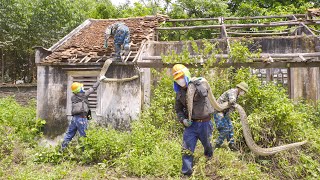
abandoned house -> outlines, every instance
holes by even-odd
[[[135,18],[99,20],[93,19],[87,20],[47,50],[39,46],[36,50],[37,78],[37,116],[47,121],[44,130],[46,137],[52,138],[64,134],[71,116],[71,107],[70,98],[72,94],[69,86],[75,81],[83,82],[87,89],[97,80],[104,61],[114,53],[112,38],[107,49],[103,48],[104,31],[107,26],[118,21],[125,22],[131,33],[131,53],[121,62],[113,62],[105,76],[109,78],[126,78],[135,75],[139,75],[138,79],[127,82],[117,82],[101,83],[97,91],[89,97],[90,106],[94,117],[100,124],[112,126],[119,129],[128,129],[131,121],[137,119],[144,105],[150,102],[150,87],[152,83],[150,68],[172,67],[172,65],[161,62],[163,56],[173,51],[178,54],[186,47],[192,51],[189,41],[183,41],[182,36],[188,31],[209,31],[213,37],[208,40],[217,43],[217,48],[221,49],[221,54],[216,54],[217,58],[227,58],[231,50],[230,45],[233,41],[245,38],[251,40],[253,45],[262,49],[261,56],[248,63],[236,63],[229,61],[223,64],[212,64],[212,67],[219,66],[223,68],[232,66],[237,67],[252,67],[252,73],[257,75],[263,83],[270,81],[281,84],[288,89],[289,96],[294,99],[303,98],[314,100],[320,100],[320,77],[319,66],[320,48],[319,31],[314,30],[307,25],[319,26],[320,20],[316,19],[308,20],[304,14],[292,15],[255,17],[243,17],[184,19],[170,19],[164,16],[150,16]],[[279,32],[267,30],[262,30],[270,27],[285,27],[283,31]],[[254,19],[270,19],[269,23],[256,23]],[[167,34],[169,38],[174,31],[173,39],[161,39],[162,35]],[[206,21],[208,25],[194,25],[199,21]],[[201,47],[202,43],[201,37],[194,41]],[[258,31],[247,31],[254,26]],[[165,27],[166,23],[171,27]]]

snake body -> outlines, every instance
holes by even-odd
[[[263,156],[267,156],[275,154],[279,152],[297,147],[307,143],[307,141],[305,141],[278,146],[270,148],[262,148],[257,145],[254,141],[252,137],[252,134],[248,124],[246,112],[244,110],[240,105],[236,104],[235,107],[239,114],[240,114],[240,118],[243,131],[243,134],[247,145],[252,152],[258,155]],[[216,101],[216,99],[212,93],[212,91],[206,79],[202,78],[201,83],[207,88],[208,92],[208,96],[211,106],[218,111],[221,111],[229,107],[228,103],[220,104]],[[189,119],[191,119],[193,103],[193,99],[196,88],[194,84],[190,84],[188,87],[187,94],[187,101],[188,115]]]
[[[261,156],[267,156],[272,155],[281,151],[287,150],[293,148],[300,146],[308,142],[306,141],[298,142],[270,148],[262,148],[257,145],[254,141],[252,137],[251,131],[247,120],[247,116],[244,110],[240,105],[236,104],[235,108],[236,108],[240,116],[243,132],[245,139],[247,145],[252,152]]]
[[[125,82],[137,79],[139,76],[137,75],[135,75],[129,78],[123,78],[119,79],[115,78],[106,78],[103,80],[101,81],[105,83],[110,82]],[[100,77],[105,75],[109,67],[112,62],[112,60],[111,59],[107,59],[104,64],[100,72]]]

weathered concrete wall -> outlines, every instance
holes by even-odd
[[[252,41],[252,42],[249,48],[251,50],[255,50],[261,48],[263,53],[308,53],[318,51],[320,51],[320,42],[317,37],[309,36],[283,36],[281,37],[267,37],[241,38],[229,38],[230,42],[237,40],[244,41],[248,40]],[[302,98],[314,100],[319,100],[320,96],[319,71],[319,67],[315,67],[313,68],[290,68],[290,87],[289,91],[290,97],[294,99],[298,99]],[[172,42],[152,42],[148,47],[150,52],[145,56],[157,56],[170,54],[173,51],[178,54],[182,52],[187,42]],[[223,39],[216,40],[211,40],[211,42],[217,42],[217,47],[222,51],[220,52],[226,53],[226,41]],[[199,48],[203,44],[201,40],[196,40]],[[192,47],[189,42],[188,48],[189,52],[193,53]]]
[[[37,85],[35,84],[23,84],[19,85],[1,85],[0,88],[0,98],[3,98],[9,96],[13,96],[18,103],[22,105],[27,105],[29,101],[34,99],[35,101],[37,94]]]
[[[38,66],[38,71],[37,75],[38,79],[37,90],[37,116],[47,121],[44,127],[44,135],[50,138],[53,138],[64,133],[65,129],[68,125],[68,122],[66,114],[67,96],[67,76],[66,72],[61,69],[57,67],[43,66]]]
[[[291,98],[298,99],[303,97],[303,98],[311,100],[319,100],[320,94],[319,95],[320,89],[320,80],[319,82],[320,76],[319,69],[318,67],[314,67],[312,68],[290,68],[291,74]]]
[[[263,53],[284,53],[305,52],[303,53],[310,52],[315,52],[315,44],[316,38],[312,37],[304,36],[284,36],[282,37],[265,37],[243,38],[229,38],[231,45],[233,41],[247,41],[249,40],[253,42],[249,46],[249,50],[255,50],[261,48]],[[149,48],[154,49],[152,54],[148,55],[159,56],[163,54],[165,55],[174,51],[179,54],[184,48],[187,42],[179,41],[172,41],[168,42],[154,42],[150,43]],[[222,51],[220,52],[226,53],[227,44],[225,39],[209,40],[213,43],[217,43],[217,47]],[[200,49],[203,44],[202,40],[195,41]],[[188,43],[188,49],[193,55],[193,51],[190,43]]]
[[[190,42],[180,41],[172,41],[168,42],[158,41],[159,42],[155,41],[150,43],[149,44],[147,48],[148,50],[147,54],[145,54],[146,57],[148,53],[149,56],[158,56],[171,54],[172,52],[173,51],[178,54],[182,52],[187,44],[188,46],[188,50],[192,56],[194,53],[194,52]],[[226,53],[227,49],[227,43],[222,39],[219,39],[215,40],[208,40],[213,43],[217,43],[217,48],[219,48],[222,52]],[[197,40],[193,42],[195,42],[199,48],[201,48],[203,44],[203,41],[201,40]]]
[[[110,125],[115,128],[120,129],[130,129],[130,121],[137,119],[140,113],[143,101],[142,94],[142,85],[139,77],[138,79],[132,81],[119,83],[115,82],[101,83],[100,88],[100,98],[97,98],[100,100],[97,111],[98,121],[102,124],[106,125]],[[109,67],[105,77],[112,78],[126,78],[131,77],[138,74],[138,71],[132,66],[120,66],[113,65]]]
[[[58,66],[38,66],[37,108],[37,116],[47,121],[44,129],[44,133],[47,138],[53,139],[64,134],[71,119],[71,104],[70,99],[72,94],[69,88],[72,82],[73,76],[91,76],[98,77],[99,71],[82,71],[72,70],[71,72],[64,70]],[[93,117],[100,125],[109,125],[117,129],[130,129],[130,122],[138,118],[145,98],[143,98],[143,85],[139,77],[138,79],[132,81],[119,83],[115,82],[101,83],[97,91],[97,104],[96,108],[93,112]],[[106,77],[111,78],[128,78],[140,74],[133,66],[123,65],[111,65],[106,73]]]

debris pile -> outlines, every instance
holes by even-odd
[[[107,27],[112,24],[116,22],[124,22],[128,26],[130,30],[131,48],[132,51],[138,51],[143,40],[152,40],[154,36],[154,28],[159,26],[161,22],[167,21],[168,17],[166,16],[159,15],[155,16],[150,16],[135,18],[118,19],[98,20],[94,19],[90,20],[90,24],[86,26],[55,50],[50,55],[43,59],[43,62],[53,63],[56,62],[74,62],[77,60],[81,59],[82,62],[87,62],[94,58],[98,58],[104,56],[110,56],[114,52],[113,39],[112,37],[109,38],[108,45],[110,45],[106,49],[103,47],[104,41],[104,32]]]

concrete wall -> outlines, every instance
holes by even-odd
[[[71,104],[70,100],[72,95],[70,88],[74,76],[93,76],[98,77],[100,71],[83,71],[75,69],[71,71],[67,71],[58,66],[38,66],[37,108],[37,116],[47,121],[44,130],[44,135],[48,138],[53,139],[64,134],[72,117],[71,114]],[[97,91],[97,106],[93,112],[93,118],[100,124],[106,126],[111,126],[117,129],[130,129],[130,122],[138,118],[144,101],[143,85],[141,82],[140,78],[137,79],[132,81],[119,83],[113,82],[101,83]],[[129,78],[140,73],[133,66],[111,65],[106,73],[106,77],[111,78]]]
[[[251,45],[249,45],[249,49],[254,50],[261,48],[263,53],[307,53],[311,52],[320,51],[320,43],[319,38],[311,36],[285,36],[281,37],[268,37],[242,38],[229,38],[230,42],[237,40],[243,41],[248,40],[252,41]],[[320,96],[320,90],[319,77],[320,79],[319,67],[314,67],[312,68],[290,68],[290,84],[289,93],[291,98],[296,99],[300,99],[302,98],[314,100],[319,100]],[[172,42],[153,42],[149,44],[148,48],[149,48],[148,52],[150,52],[144,56],[157,56],[170,54],[174,50],[178,55],[184,48],[186,42]],[[227,52],[225,39],[220,39],[216,40],[211,40],[211,42],[216,42],[219,49],[224,53]],[[200,40],[196,41],[196,42],[200,48],[203,43]],[[191,47],[189,42],[188,48],[189,52],[193,53],[192,47]]]
[[[100,124],[109,125],[115,128],[120,129],[130,129],[130,122],[137,119],[141,111],[143,100],[142,86],[140,78],[137,79],[132,81],[119,83],[115,82],[101,83],[100,88],[100,93],[98,93],[98,98],[100,96],[97,109],[97,114],[98,120]],[[106,73],[106,77],[111,78],[126,78],[131,77],[140,73],[132,66],[121,66],[111,65]]]
[[[1,85],[0,88],[0,98],[4,98],[8,96],[13,96],[18,103],[22,105],[26,105],[28,104],[30,100],[35,100],[37,96],[37,85],[35,84],[23,84],[19,85]]]
[[[64,133],[68,125],[68,121],[66,113],[67,97],[67,82],[68,78],[66,72],[60,68],[47,66],[38,66],[38,71],[37,75],[38,79],[37,88],[37,116],[47,121],[44,127],[44,135],[50,138],[53,138]]]

